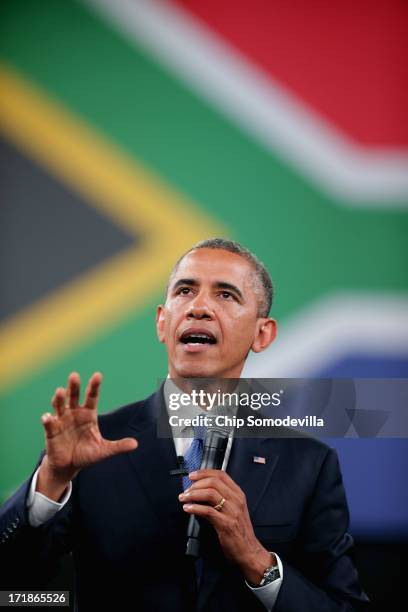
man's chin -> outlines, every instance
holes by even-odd
[[[217,368],[215,363],[210,363],[206,360],[197,361],[193,362],[186,362],[175,365],[172,369],[174,373],[173,377],[188,378],[214,378],[218,376],[221,368]]]

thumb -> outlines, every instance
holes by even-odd
[[[138,447],[138,443],[136,439],[132,438],[125,438],[115,441],[109,441],[109,452],[111,456],[118,454],[133,451]]]

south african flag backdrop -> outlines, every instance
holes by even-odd
[[[271,273],[277,291],[272,313],[279,323],[278,339],[265,353],[250,356],[244,373],[254,377],[408,378],[408,4],[397,0],[305,1],[126,0],[2,0],[0,11],[1,300],[0,341],[0,500],[4,501],[29,475],[44,444],[40,415],[49,409],[51,395],[73,369],[85,380],[96,370],[104,373],[100,412],[105,412],[150,394],[167,372],[165,351],[155,338],[155,306],[162,301],[168,273],[178,256],[200,239],[221,236],[237,240],[259,256]],[[407,559],[401,548],[408,538],[407,439],[332,440],[339,453],[351,514],[351,532],[366,554],[381,545],[390,573],[398,571],[390,559]],[[381,574],[366,570],[368,582]]]

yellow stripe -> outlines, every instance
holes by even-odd
[[[0,130],[21,149],[45,166],[115,223],[138,235],[143,234],[142,245],[114,257],[89,273],[78,278],[7,320],[0,328],[0,387],[10,386],[23,374],[38,368],[51,358],[86,340],[102,326],[112,322],[129,310],[147,303],[153,294],[164,286],[169,272],[176,259],[196,241],[214,235],[225,235],[226,231],[206,217],[189,201],[160,180],[138,162],[126,155],[83,122],[56,103],[49,100],[40,91],[4,66],[0,66]],[[62,235],[61,249],[65,240]]]

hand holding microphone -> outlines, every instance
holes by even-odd
[[[201,463],[200,470],[206,469],[221,470],[223,463],[228,442],[229,431],[219,428],[210,428],[207,432],[204,440],[203,453]],[[187,531],[187,542],[186,555],[194,557],[198,557],[200,548],[200,525],[193,513],[190,518]],[[219,500],[219,509],[221,509],[225,501]]]
[[[264,548],[255,535],[249,514],[246,497],[242,490],[225,471],[221,470],[228,441],[228,431],[220,430],[215,431],[210,429],[205,439],[201,469],[188,475],[193,485],[178,497],[183,506],[183,510],[191,515],[188,526],[186,555],[196,558],[200,555],[200,525],[196,517],[202,517],[209,521],[217,533],[221,547],[226,558],[230,561],[238,565],[247,581],[254,584],[259,584],[266,567],[270,567],[276,563],[274,556]]]

